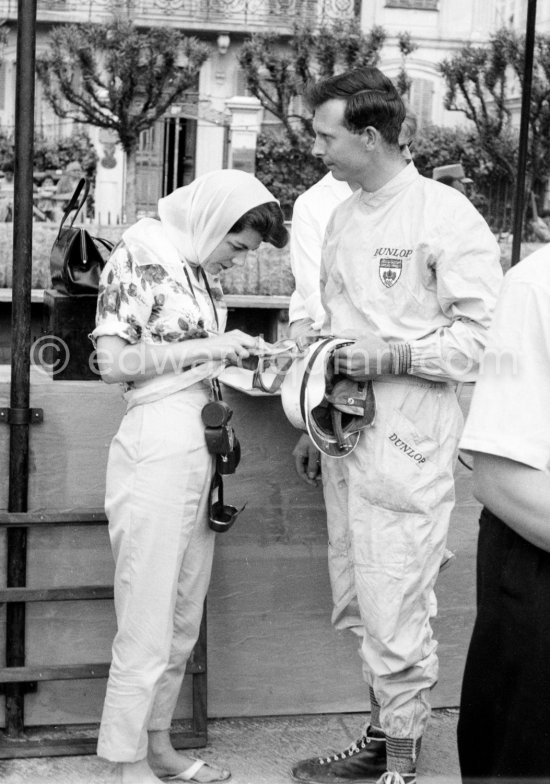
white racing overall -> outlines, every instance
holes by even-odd
[[[411,345],[412,366],[409,376],[380,376],[374,383],[377,410],[373,427],[363,431],[356,451],[343,459],[323,457],[323,479],[329,531],[329,568],[334,602],[333,623],[339,628],[351,628],[361,636],[365,676],[380,706],[380,722],[387,737],[414,739],[422,737],[429,714],[428,692],[438,678],[437,646],[430,624],[430,601],[445,545],[454,498],[453,469],[463,420],[455,393],[456,382],[474,381],[502,275],[497,244],[485,222],[461,193],[420,176],[411,163],[392,180],[375,193],[359,191],[334,212],[325,237],[321,274],[321,295],[327,315],[323,330],[335,336],[358,338],[373,334],[388,342],[407,342]]]

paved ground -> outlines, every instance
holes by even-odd
[[[232,784],[290,784],[288,770],[293,761],[325,751],[341,750],[357,737],[365,717],[355,714],[341,714],[255,719],[225,719],[209,721],[209,744],[197,754],[204,759],[222,763],[232,769]],[[0,780],[5,784],[119,784],[115,767],[93,756],[67,757],[0,761]],[[455,738],[458,711],[451,709],[434,711],[424,742],[419,767],[419,783],[426,784],[460,784]]]

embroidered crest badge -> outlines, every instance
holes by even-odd
[[[389,288],[393,286],[397,282],[400,277],[402,269],[402,259],[381,258],[379,265],[379,275],[380,279],[384,285]]]

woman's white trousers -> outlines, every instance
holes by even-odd
[[[215,535],[208,527],[208,501],[212,470],[212,458],[206,447],[200,411],[210,397],[209,387],[202,383],[159,400],[134,407],[127,412],[111,445],[107,467],[106,511],[115,563],[115,604],[117,628],[98,743],[98,755],[112,761],[133,762],[147,757],[147,731],[169,729],[189,656],[197,639],[211,572]]]

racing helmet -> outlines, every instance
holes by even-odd
[[[337,374],[334,367],[333,356],[336,349],[354,342],[346,339],[327,337],[312,343],[303,354],[295,359],[281,386],[281,398],[285,415],[295,428],[306,431],[319,450],[328,456],[340,458],[347,456],[356,448],[361,430],[373,423],[375,408],[374,395],[371,382],[358,382]]]

